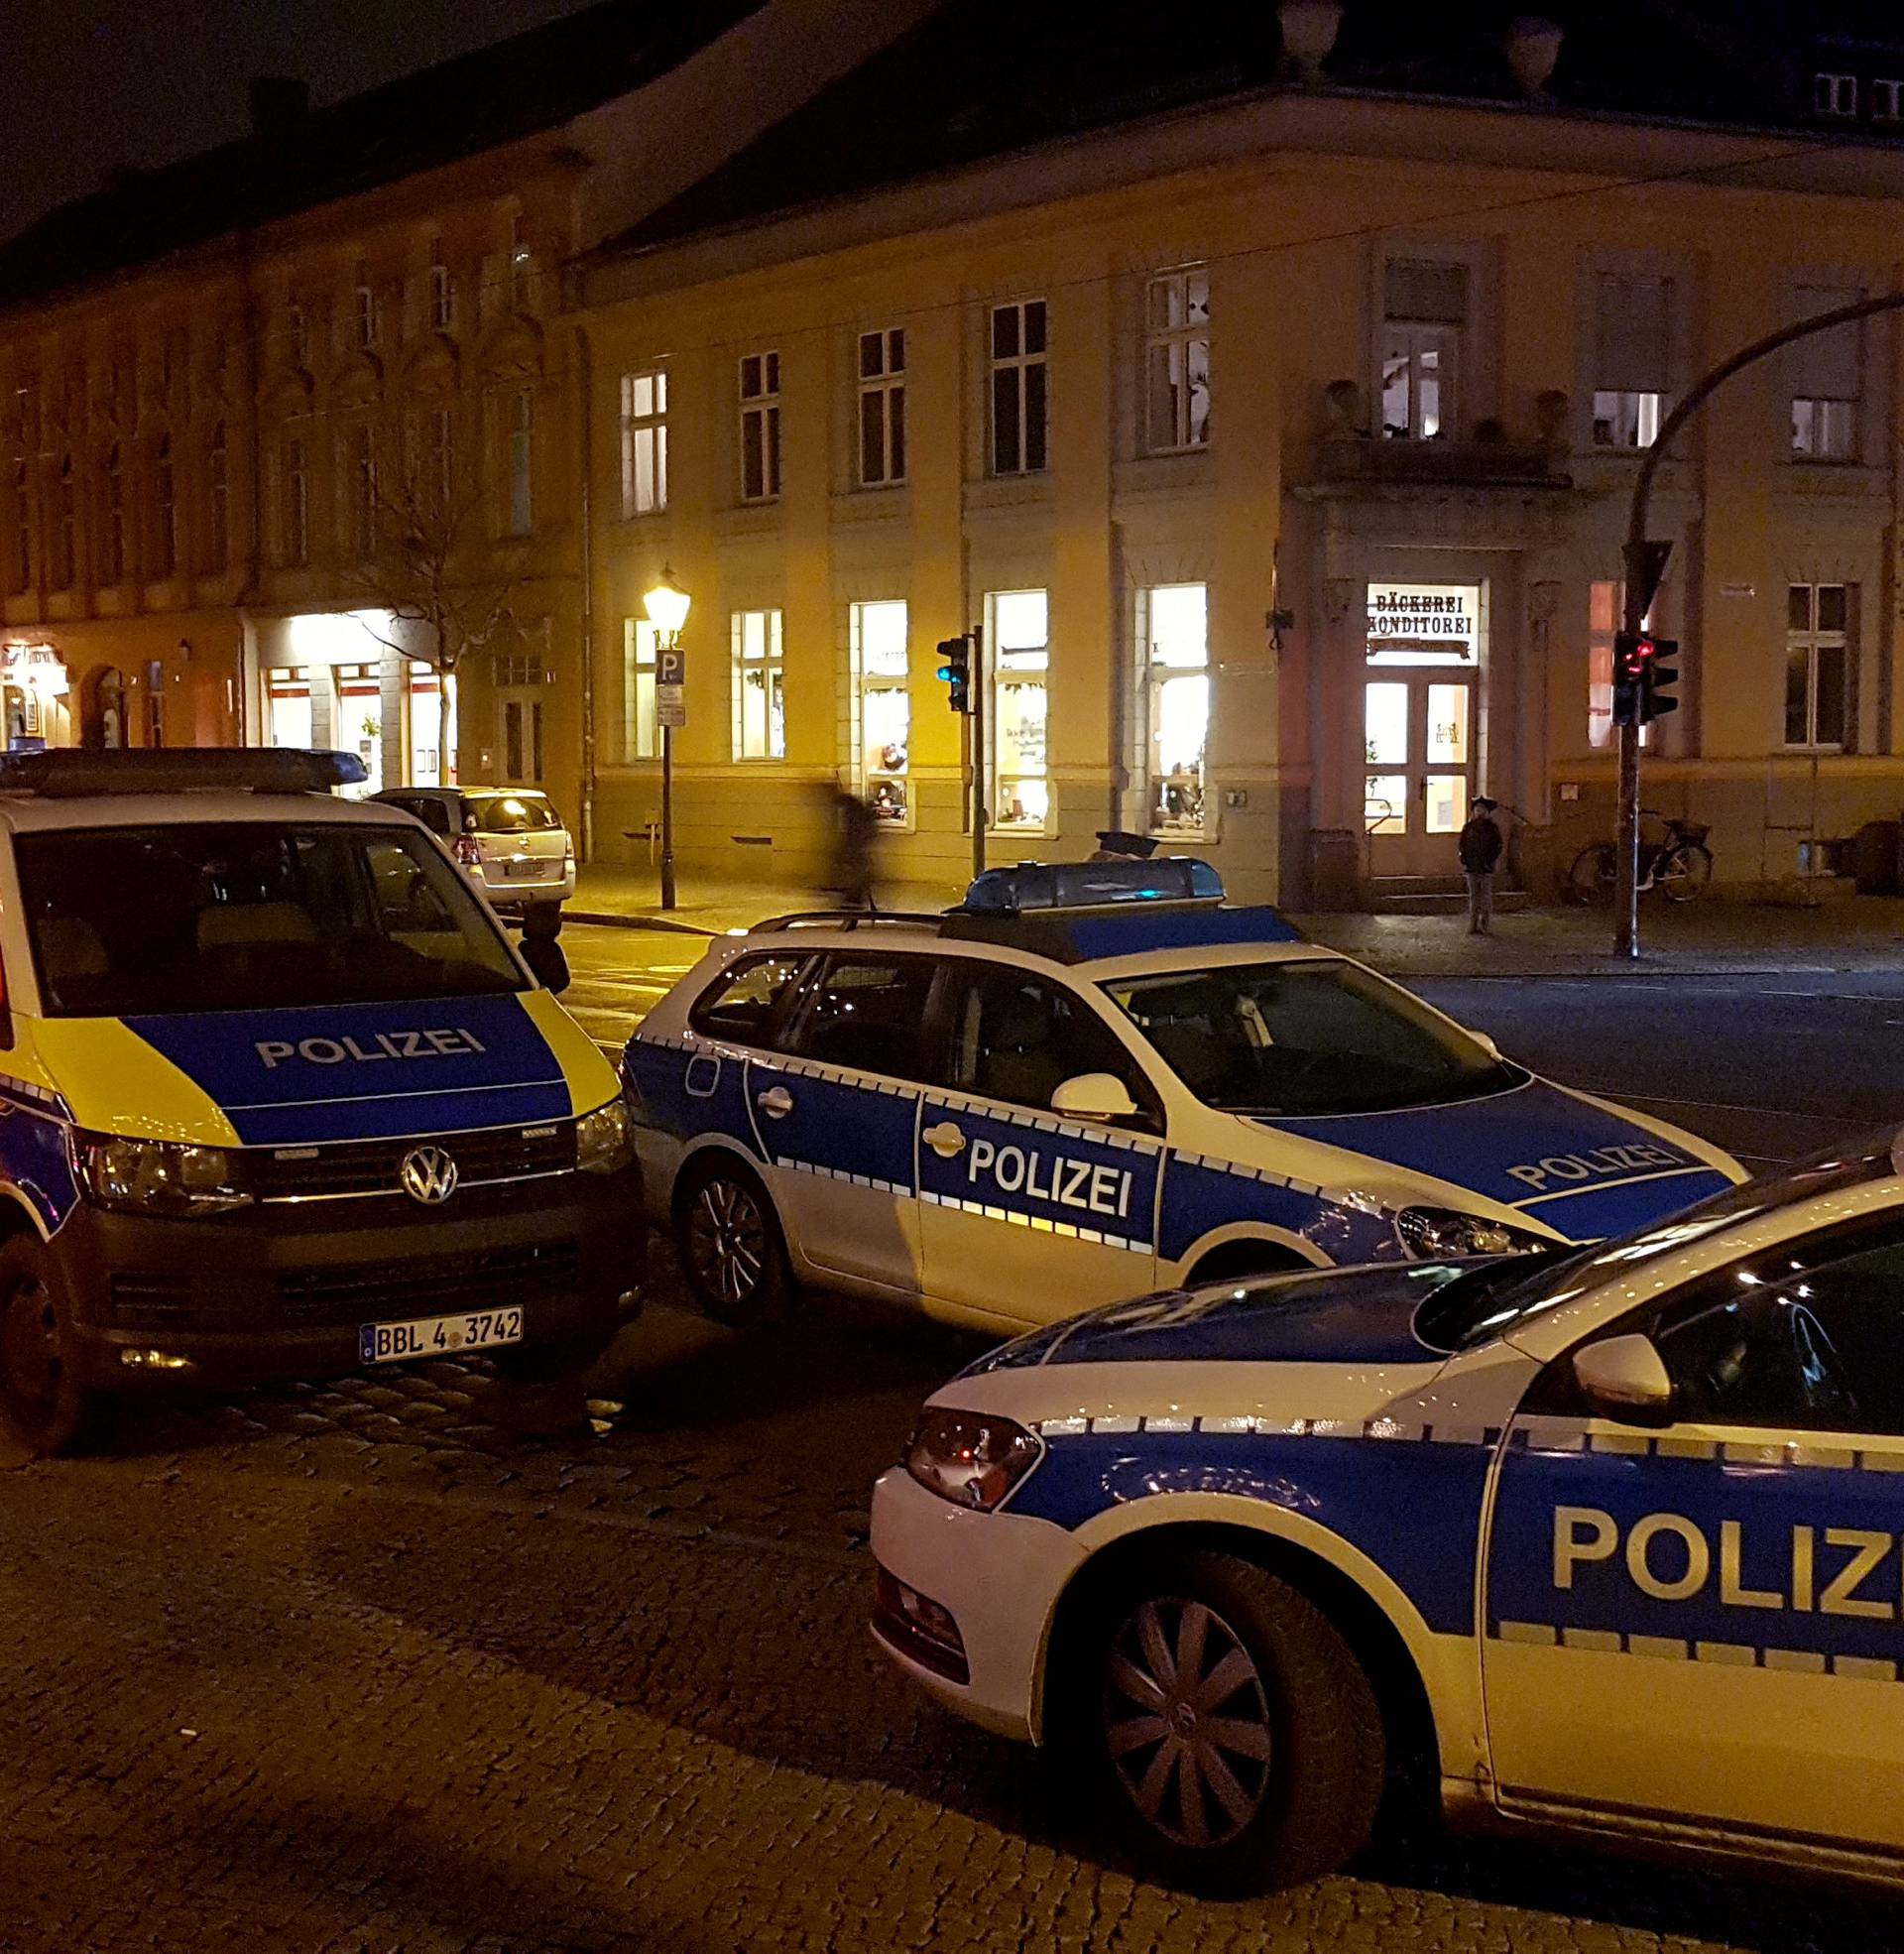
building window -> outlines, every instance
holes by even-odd
[[[100,563],[100,581],[109,586],[115,586],[124,580],[127,568],[125,487],[122,447],[113,442],[106,455],[104,477],[104,524],[103,550]]]
[[[903,483],[906,473],[905,431],[905,333],[902,327],[859,334],[858,344],[859,408],[859,480],[864,488]]]
[[[290,566],[303,565],[308,559],[308,485],[305,446],[301,439],[293,438],[286,441],[283,452],[282,488],[283,492],[282,535],[283,561]]]
[[[1858,458],[1863,340],[1863,321],[1852,321],[1795,342],[1792,351],[1795,367],[1791,432],[1793,458],[1814,462],[1849,462]],[[1797,318],[1812,317],[1856,303],[1864,295],[1856,288],[1808,285],[1797,288],[1794,298]]]
[[[367,422],[351,429],[348,437],[347,474],[351,544],[358,557],[367,557],[374,551],[378,535],[378,470],[374,428]]]
[[[1145,741],[1144,772],[1148,793],[1148,824],[1153,833],[1202,834],[1206,820],[1206,763],[1211,707],[1206,585],[1191,583],[1151,587],[1139,593],[1138,624],[1143,696],[1141,706]]]
[[[1904,120],[1904,80],[1878,78],[1871,81],[1871,118],[1873,122],[1883,124],[1896,124]]]
[[[224,572],[229,559],[230,532],[229,456],[225,424],[221,421],[214,425],[207,446],[207,527],[205,566],[208,573],[216,574]]]
[[[76,577],[76,495],[71,455],[61,455],[58,476],[57,501],[56,550],[51,581],[53,589],[70,589]]]
[[[452,328],[454,317],[454,283],[447,265],[442,256],[442,244],[439,238],[432,242],[432,254],[428,272],[428,320],[431,331],[447,334]]]
[[[1673,284],[1664,278],[1602,274],[1598,279],[1593,405],[1593,437],[1597,447],[1635,448],[1649,446],[1657,435],[1670,383]]]
[[[1788,587],[1787,669],[1784,741],[1786,747],[1844,749],[1850,745],[1851,649],[1856,586],[1838,584],[1797,584]]]
[[[334,692],[333,743],[342,750],[355,753],[364,763],[367,776],[364,786],[351,792],[351,797],[368,797],[382,790],[383,699],[379,667],[371,662],[332,667]]]
[[[173,575],[178,559],[178,529],[176,481],[171,435],[161,435],[157,443],[154,460],[154,552],[153,573],[159,579]]]
[[[506,456],[509,498],[508,511],[508,535],[527,536],[533,528],[534,394],[531,389],[521,388],[510,399]]]
[[[166,745],[165,711],[166,703],[166,675],[163,663],[158,660],[147,661],[145,673],[146,681],[144,700],[145,743],[148,748],[159,749]]]
[[[1044,301],[1026,301],[994,307],[991,314],[991,403],[993,475],[1005,476],[1041,471],[1046,466],[1047,432],[1046,307]]]
[[[779,354],[770,352],[746,356],[739,362],[739,377],[742,500],[750,503],[777,499],[781,480]]]
[[[427,410],[422,423],[423,446],[421,477],[424,493],[430,507],[439,514],[449,510],[454,496],[454,424],[452,411],[446,406]]]
[[[622,374],[620,396],[621,512],[624,520],[664,511],[667,500],[667,376],[661,369]]]
[[[308,749],[314,744],[314,735],[308,668],[303,667],[269,668],[264,673],[267,699],[267,738],[272,747]]]
[[[505,782],[536,785],[544,776],[542,689],[547,677],[540,654],[523,651],[495,656],[493,670],[498,696],[499,733]]]
[[[733,613],[732,646],[735,673],[733,748],[735,759],[783,759],[785,755],[783,680],[782,612],[775,609]]]
[[[625,761],[650,760],[659,753],[655,687],[659,631],[645,618],[632,617],[624,619],[623,757]]]
[[[908,606],[902,599],[852,604],[850,612],[850,651],[855,681],[854,720],[856,732],[855,785],[880,820],[896,824],[906,823],[909,813],[908,780],[910,711],[908,650]]]
[[[519,312],[527,312],[532,306],[535,285],[535,258],[526,238],[522,212],[516,211],[511,214],[509,250],[509,287],[512,307]]]
[[[1047,749],[1048,594],[1039,589],[990,593],[988,597],[992,740],[994,757],[993,823],[1000,827],[1041,831],[1048,822],[1049,798]]]
[[[375,291],[365,275],[361,274],[355,290],[355,321],[356,343],[361,351],[374,351],[378,341],[378,308]]]
[[[1821,116],[1840,119],[1856,117],[1857,109],[1857,77],[1851,74],[1819,72],[1815,76],[1814,110]]]
[[[308,368],[310,351],[308,314],[302,305],[294,302],[288,305],[286,315],[286,337],[290,356],[294,364],[300,368]]]
[[[31,589],[33,578],[32,472],[28,454],[17,451],[14,462],[14,550],[9,567],[11,588],[16,595]]]
[[[1398,259],[1384,267],[1381,360],[1381,422],[1385,438],[1435,438],[1455,425],[1460,343],[1468,318],[1468,270],[1462,265]]]
[[[1204,446],[1209,440],[1210,374],[1209,359],[1209,273],[1201,266],[1171,272],[1149,280],[1146,292],[1144,374],[1144,442],[1147,452],[1159,453]]]

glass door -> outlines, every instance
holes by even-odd
[[[1474,792],[1473,674],[1464,671],[1385,675],[1368,680],[1365,689],[1365,824],[1369,840],[1369,870],[1374,876],[1459,874],[1456,840],[1467,818]]]

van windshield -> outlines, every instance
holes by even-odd
[[[402,1001],[515,992],[530,988],[504,940],[450,862],[417,828],[334,823],[227,822],[21,833],[16,855],[45,1010],[52,1017],[92,1017]]]

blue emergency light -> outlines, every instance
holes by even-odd
[[[1029,862],[984,872],[969,885],[961,910],[968,915],[1015,915],[1033,911],[1092,909],[1151,903],[1221,902],[1226,894],[1220,874],[1207,862],[1187,857],[1168,857],[1146,861],[1049,864]]]
[[[368,774],[361,756],[348,752],[276,749],[150,748],[119,750],[60,749],[0,755],[0,792],[59,797],[123,794],[173,794],[206,790],[271,794],[323,793],[338,787],[365,783]]]

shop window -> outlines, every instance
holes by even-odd
[[[1863,359],[1863,322],[1853,321],[1796,342],[1791,351],[1795,367],[1790,448],[1794,458],[1810,462],[1851,462],[1858,457]],[[1864,295],[1856,287],[1800,286],[1793,296],[1797,319],[1812,317],[1858,302]]]
[[[1170,272],[1150,280],[1146,288],[1144,363],[1144,445],[1148,452],[1159,453],[1203,446],[1208,442],[1210,398],[1209,275],[1206,267],[1198,266]]]
[[[1454,427],[1461,345],[1468,319],[1468,271],[1462,265],[1397,259],[1384,268],[1380,402],[1383,436],[1393,438],[1436,438]]]
[[[739,362],[741,499],[747,503],[776,500],[780,492],[781,468],[780,426],[780,361],[777,351],[748,355]]]
[[[376,664],[360,663],[332,667],[335,703],[333,721],[333,742],[342,750],[354,753],[364,762],[367,778],[364,784],[341,790],[346,797],[366,797],[382,790],[383,717],[381,676]]]
[[[902,328],[861,333],[858,340],[859,479],[863,487],[888,486],[903,482],[906,474],[905,375],[906,335]]]
[[[733,750],[735,759],[783,759],[785,755],[782,613],[775,609],[739,612],[732,615],[732,652],[734,667],[734,707]]]
[[[997,477],[1043,471],[1047,456],[1047,371],[1046,305],[1042,300],[1020,302],[995,306],[991,313],[991,396],[992,473]]]
[[[1211,684],[1208,648],[1207,585],[1192,583],[1151,587],[1139,593],[1138,618],[1149,828],[1155,833],[1200,835],[1206,827],[1206,761],[1211,712]]]
[[[1842,584],[1795,584],[1788,587],[1787,667],[1784,738],[1786,747],[1845,750],[1851,748],[1854,621],[1857,586]]]
[[[908,608],[903,600],[855,603],[850,612],[851,659],[856,687],[855,722],[857,731],[856,786],[881,821],[902,825],[909,819],[909,780],[910,697],[908,687]]]
[[[445,710],[444,687],[440,672],[423,661],[411,661],[408,668],[409,742],[411,758],[409,774],[410,783],[423,788],[444,785]]]
[[[1047,740],[1049,647],[1048,642],[1048,592],[1037,589],[990,593],[988,598],[991,695],[989,719],[992,733],[993,783],[992,821],[997,828],[1040,832],[1046,828],[1050,814]]]
[[[623,758],[630,761],[654,759],[659,751],[655,688],[659,631],[646,618],[629,617],[624,620],[623,681]]]
[[[1673,282],[1666,278],[1606,273],[1598,278],[1593,404],[1593,439],[1597,447],[1639,448],[1650,445],[1658,433],[1670,385]]]
[[[264,674],[267,704],[267,735],[270,746],[278,748],[310,749],[315,742],[308,667],[269,668]]]
[[[620,448],[622,516],[625,520],[665,510],[667,499],[667,375],[662,369],[621,375],[620,389]]]

